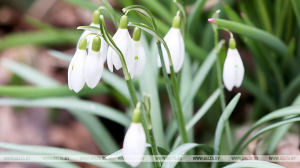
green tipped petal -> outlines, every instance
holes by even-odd
[[[99,24],[99,17],[101,13],[100,14],[100,10],[96,10],[93,12],[93,16],[92,23],[97,24]]]
[[[127,29],[128,19],[129,18],[125,15],[123,15],[120,20],[120,28],[123,29]]]
[[[78,49],[82,50],[86,50],[87,42],[86,38],[81,38],[81,40],[80,40],[78,45]]]
[[[135,41],[139,41],[141,36],[141,29],[137,27],[134,29],[133,36],[133,40]]]
[[[135,123],[141,123],[141,118],[142,112],[140,108],[136,108],[133,110],[132,117],[132,122]]]
[[[101,43],[101,38],[97,36],[95,36],[92,43],[92,50],[96,52],[99,52],[100,51]]]

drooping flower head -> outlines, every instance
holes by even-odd
[[[129,18],[125,15],[124,14],[121,18],[120,22],[120,26],[119,28],[113,37],[114,42],[123,54],[128,70],[130,71],[133,65],[134,58],[132,48],[131,42],[131,38],[127,29],[128,19]],[[118,71],[122,66],[122,64],[118,54],[110,47],[108,48],[107,57],[107,61],[108,67],[111,72],[113,72],[113,65]]]
[[[78,45],[80,40],[80,39],[86,37],[87,41],[87,45],[86,47],[88,50],[88,54],[92,49],[92,42],[93,38],[97,35],[92,35],[86,36],[91,32],[87,30],[85,30],[82,34],[80,38],[79,37]],[[100,37],[102,42],[101,47],[101,52],[103,63],[105,63],[106,59],[107,52],[108,48],[108,44],[106,42],[103,38],[104,37]],[[93,16],[92,23],[91,22],[90,26],[99,27],[100,27],[99,20],[99,16],[101,15],[100,10],[96,10],[93,12]]]
[[[133,167],[137,167],[141,162],[141,160],[130,160],[133,159],[129,156],[134,156],[132,155],[139,156],[144,155],[146,148],[146,138],[145,133],[143,127],[141,123],[141,117],[142,113],[140,108],[136,108],[133,112],[132,117],[132,122],[125,136],[123,144],[123,157],[125,162],[129,165]]]
[[[242,60],[238,51],[236,48],[236,43],[233,37],[231,37],[229,42],[229,46],[224,64],[223,71],[223,78],[224,84],[227,89],[227,90],[231,91],[234,86],[239,87],[241,86],[243,80],[244,74],[244,68]]]
[[[137,27],[134,30],[133,34],[132,43],[134,56],[134,60],[133,67],[132,67],[130,72],[131,78],[135,77],[136,76],[140,76],[144,70],[146,63],[146,57],[144,49],[140,40],[141,36],[141,29]]]
[[[70,90],[74,90],[77,93],[82,89],[85,83],[84,72],[85,63],[87,54],[86,51],[87,40],[86,38],[82,38],[79,42],[77,49],[69,65],[68,72],[68,85]]]
[[[178,72],[181,68],[183,64],[184,60],[185,47],[184,46],[184,41],[180,31],[180,16],[176,15],[173,20],[172,27],[169,31],[165,36],[164,39],[169,49],[173,65],[175,73],[176,72]],[[170,74],[170,64],[167,52],[163,45],[160,47],[162,48],[163,56],[167,72],[168,73]],[[159,55],[158,58],[158,63],[157,61],[158,67],[162,67],[161,61]]]
[[[102,50],[100,49],[101,45],[101,38],[97,36],[96,35],[93,39],[91,47],[91,50],[90,50],[86,59],[85,64],[84,75],[86,83],[89,87],[93,89],[98,83],[101,78],[103,70],[103,65]]]

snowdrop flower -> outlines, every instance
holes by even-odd
[[[169,49],[173,65],[175,73],[176,72],[178,72],[181,68],[183,64],[184,60],[184,56],[185,50],[183,38],[180,31],[180,15],[179,17],[178,15],[174,17],[172,27],[169,31],[165,36],[164,39]],[[168,73],[170,74],[170,65],[168,55],[166,50],[162,44],[162,46],[163,56],[167,72]],[[157,61],[158,67],[162,67],[161,61],[159,55],[158,58],[158,63]]]
[[[131,38],[127,29],[128,19],[129,18],[125,15],[124,14],[121,18],[120,22],[120,26],[119,28],[113,37],[113,39],[117,46],[123,54],[128,70],[130,71],[133,65],[134,58],[132,48],[131,42]],[[113,65],[118,71],[122,66],[122,64],[120,59],[117,53],[110,47],[108,48],[107,57],[107,61],[108,67],[111,72],[113,72]]]
[[[85,81],[88,86],[92,89],[97,85],[102,75],[103,69],[103,67],[102,50],[100,49],[101,43],[101,38],[97,36],[95,36],[92,42],[91,49],[89,52],[85,62],[84,73]],[[101,52],[99,51],[101,50]]]
[[[75,53],[70,63],[68,70],[68,85],[70,90],[74,90],[77,93],[82,89],[85,83],[84,73],[86,57],[87,56],[86,49],[87,42],[86,38],[82,38],[79,42],[79,44]]]
[[[146,148],[146,138],[145,133],[143,127],[141,123],[141,117],[142,113],[140,109],[138,108],[136,108],[133,112],[132,118],[132,122],[125,136],[123,144],[123,157],[125,162],[129,165],[133,167],[137,167],[141,162],[143,160],[131,160],[133,159],[129,157],[133,155],[137,156],[144,155]]]
[[[133,66],[130,72],[131,78],[135,77],[136,76],[140,76],[144,70],[146,62],[146,58],[144,49],[140,40],[141,34],[141,29],[137,27],[134,30],[133,35],[132,42],[134,57],[134,61]]]
[[[88,35],[89,33],[93,33],[92,32],[85,30],[82,34],[80,38],[79,39],[80,42],[80,39],[86,37],[87,41],[87,46],[86,48],[88,49],[88,53],[91,52],[92,48],[92,42],[93,38],[97,35]],[[102,42],[100,50],[101,50],[103,63],[105,63],[106,59],[107,52],[108,48],[108,44],[106,42],[103,38],[104,37],[100,37]],[[100,12],[99,10],[95,10],[93,14],[93,19],[91,24],[90,25],[90,26],[99,27],[100,27],[99,20]],[[79,42],[78,43],[79,45]]]
[[[244,68],[242,60],[238,51],[236,48],[236,43],[233,37],[231,37],[229,43],[229,49],[228,49],[226,58],[224,63],[223,72],[223,78],[224,84],[227,89],[227,90],[231,91],[234,86],[239,87],[241,86],[243,80],[244,74]]]

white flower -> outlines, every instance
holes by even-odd
[[[78,46],[79,42],[81,39],[82,38],[86,36],[87,42],[87,47],[86,47],[88,50],[88,54],[91,50],[92,42],[93,38],[97,35],[88,35],[89,33],[93,33],[92,32],[85,30],[82,34],[80,38],[79,39],[77,46]],[[105,63],[107,54],[108,46],[108,45],[104,39],[102,38],[104,37],[100,37],[101,39],[101,46],[100,51],[101,49],[101,54],[103,62],[104,63]],[[99,27],[101,26],[99,24],[91,23],[90,26]]]
[[[132,48],[131,42],[131,38],[127,29],[123,29],[119,28],[113,37],[113,39],[117,46],[123,54],[128,70],[131,70],[131,66],[132,68],[134,58]],[[110,47],[108,48],[107,57],[107,61],[108,67],[111,72],[113,72],[113,64],[118,71],[122,66],[122,64],[118,54]]]
[[[185,50],[183,38],[180,31],[179,27],[180,23],[180,18],[179,16],[175,16],[173,21],[173,26],[165,36],[164,39],[169,49],[173,65],[175,73],[176,72],[178,72],[181,68],[183,64],[184,60],[184,56]],[[166,50],[162,44],[161,46],[164,60],[167,72],[168,73],[170,74],[170,65],[168,55]],[[162,67],[161,62],[159,55],[158,56],[158,63],[157,61],[158,67]],[[174,20],[179,18],[179,22],[178,20]],[[177,21],[175,24],[174,23],[176,21]]]
[[[227,89],[227,90],[231,91],[234,86],[239,87],[241,86],[243,80],[244,74],[244,68],[242,60],[239,53],[236,48],[234,49],[228,48],[227,54],[224,65],[223,70],[223,78],[224,84]]]
[[[130,72],[131,78],[135,77],[136,76],[140,76],[144,70],[146,63],[146,58],[144,49],[142,45],[141,41],[136,41],[132,40],[133,49],[134,57],[134,61],[133,66]]]
[[[117,46],[123,54],[128,70],[130,71],[133,65],[134,58],[133,51],[131,43],[131,38],[127,29],[128,19],[128,17],[124,15],[121,18],[120,23],[120,27],[117,31],[113,37],[113,40]],[[122,64],[118,54],[110,47],[108,48],[107,57],[107,61],[108,67],[111,72],[113,72],[113,64],[118,71],[122,66]]]
[[[98,43],[98,48],[94,49],[92,49],[92,45],[85,62],[84,76],[85,78],[86,84],[92,89],[97,85],[102,75],[103,69],[103,62],[102,55],[100,51],[102,51],[100,48],[101,42],[100,37],[95,37],[93,41],[93,43]]]
[[[143,127],[141,123],[136,123],[132,122],[125,136],[124,142],[123,145],[123,157],[125,162],[129,165],[133,167],[137,167],[141,162],[142,161],[136,161],[130,160],[130,155],[141,156],[139,155],[144,155],[146,147],[146,138],[145,133]]]
[[[82,39],[79,43],[78,49],[76,51],[70,63],[68,70],[68,85],[70,90],[74,90],[77,93],[82,89],[85,83],[84,72],[85,63],[86,57],[87,56],[85,48],[86,46],[86,39]]]

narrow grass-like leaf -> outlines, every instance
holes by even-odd
[[[219,153],[221,141],[221,139],[226,122],[227,123],[230,116],[238,102],[240,98],[241,94],[239,92],[230,102],[226,107],[223,112],[218,122],[217,127],[215,132],[214,149],[214,155],[218,155]],[[217,162],[213,162],[211,166],[213,168],[215,168],[217,166]]]
[[[276,105],[274,101],[269,95],[262,91],[261,90],[260,88],[251,81],[250,82],[249,78],[245,77],[243,81],[242,86],[244,88],[249,92],[258,100],[262,102],[263,102],[264,106],[265,106],[271,111],[276,109]]]
[[[31,99],[27,99],[7,98],[0,98],[0,106],[12,106],[33,107],[38,107],[57,108],[61,108],[71,110],[79,110],[83,112],[89,113],[100,116],[113,121],[122,125],[126,127],[131,123],[131,119],[123,113],[119,111],[103,105],[101,104],[96,103],[88,101],[76,99],[56,98],[49,98]]]
[[[223,167],[226,168],[240,168],[244,167],[247,168],[245,167],[258,168],[285,168],[285,167],[272,163],[264,161],[250,160],[252,161],[243,161],[234,163],[230,165]]]
[[[158,1],[141,0],[140,2],[144,4],[149,10],[154,11],[152,12],[156,14],[169,24],[172,24],[172,20],[173,18],[170,12],[163,4]]]
[[[241,151],[245,148],[246,148],[248,144],[260,135],[268,131],[281,126],[284,125],[291,123],[297,122],[300,121],[300,117],[295,118],[289,119],[275,123],[264,128],[255,133],[251,138],[249,138],[239,150],[240,151]]]
[[[82,122],[91,134],[96,142],[98,146],[105,154],[112,153],[112,152],[117,150],[117,145],[115,141],[112,137],[111,135],[99,119],[91,114],[86,113],[82,113],[81,111],[74,110],[70,110],[71,113],[81,122]],[[35,85],[37,85],[43,87],[54,87],[59,85],[59,83],[53,79],[45,75],[34,69],[23,64],[12,61],[8,61],[1,62],[4,66],[25,80]],[[72,99],[71,97],[68,99]]]
[[[208,0],[197,0],[193,5],[192,9],[189,15],[188,16],[188,31],[193,35],[195,33],[196,29],[196,24],[200,17],[201,12],[202,13],[205,3]]]
[[[117,151],[106,157],[106,159],[113,159],[123,156],[123,149],[121,149]],[[159,147],[158,146],[158,150],[161,155],[168,155],[169,153],[168,151],[163,148]],[[151,148],[151,145],[147,143],[146,146],[147,148]]]
[[[264,123],[265,123],[274,119],[286,117],[290,116],[299,115],[300,113],[300,106],[298,105],[294,105],[296,106],[291,106],[279,109],[278,110],[274,111],[267,115],[262,118],[256,122],[251,127],[236,144],[235,147],[231,153],[234,154],[235,154],[240,147],[244,141],[250,134],[252,131]]]
[[[157,84],[156,74],[152,71],[157,68],[156,64],[153,68],[154,62],[153,64],[153,59],[150,58],[154,55],[151,55],[151,51],[147,42],[147,40],[143,32],[142,34],[141,41],[145,51],[147,60],[144,71],[138,78],[140,89],[140,93],[146,93],[144,92],[150,93],[151,97],[150,96],[151,102],[151,111],[150,111],[153,129],[154,136],[157,146],[160,146],[166,149],[168,149],[167,144],[164,137],[163,122],[161,108],[158,89]]]
[[[172,168],[176,167],[176,166],[180,160],[183,156],[185,154],[189,151],[194,148],[199,148],[203,150],[206,154],[211,155],[213,152],[213,148],[207,145],[201,144],[191,143],[187,143],[180,146],[174,150],[169,154],[165,160],[170,160],[170,158],[175,157],[172,155],[176,155],[176,159],[172,159],[172,162],[165,161],[162,166],[162,168]],[[180,156],[182,157],[179,157]]]
[[[105,94],[109,93],[109,89],[103,83],[99,83],[94,89],[91,89],[87,86],[83,87],[83,89],[78,93],[73,92],[75,91],[70,90],[68,86],[64,85],[48,88],[41,87],[27,86],[0,86],[0,95],[3,96],[15,97],[24,98],[36,98],[51,97],[72,96],[86,96],[100,94]]]
[[[297,0],[291,0],[294,11],[295,14],[297,19],[298,25],[300,28],[300,2]]]
[[[201,107],[195,114],[192,118],[186,125],[186,130],[188,131],[192,129],[193,127],[206,113],[215,102],[220,95],[221,91],[221,89],[217,89],[217,90],[213,92],[213,93],[206,101]],[[173,149],[177,147],[180,143],[181,142],[181,138],[182,137],[178,136],[177,137],[172,148]]]
[[[297,76],[297,77],[293,79],[284,91],[281,98],[281,106],[284,107],[290,105],[295,98],[296,98],[300,91],[299,84],[300,86],[300,75]]]
[[[33,154],[50,155],[90,155],[90,154],[77,151],[68,149],[65,149],[53,147],[40,146],[26,145],[21,145],[9,143],[0,142],[0,148],[7,149],[15,151],[19,151],[21,152]],[[104,162],[99,162],[85,161],[85,162],[93,165],[98,166],[105,168],[112,168],[110,167],[118,168],[122,168],[122,166],[116,163]]]
[[[268,32],[252,27],[239,23],[231,21],[229,21],[221,19],[215,19],[215,21],[214,23],[219,26],[222,27],[226,28],[233,32],[240,34],[264,43],[275,51],[282,56],[283,56],[286,54],[287,50],[287,46],[279,39],[275,36],[271,34]]]
[[[190,87],[188,93],[185,98],[181,99],[185,101],[183,101],[182,106],[183,110],[186,110],[188,107],[189,103],[193,101],[195,97],[197,92],[201,86],[205,78],[214,64],[216,57],[215,49],[213,49],[202,64],[200,68],[198,69]],[[173,138],[178,128],[174,120],[170,123],[169,123],[167,131],[167,139],[169,140]],[[220,47],[224,44],[224,40],[221,40],[218,46]]]

